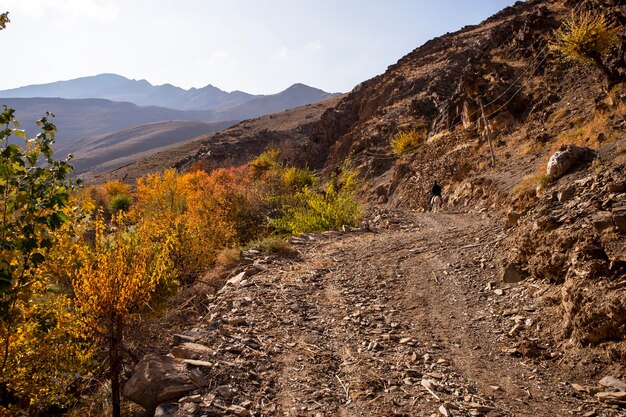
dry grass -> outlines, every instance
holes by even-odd
[[[524,177],[520,183],[513,189],[513,194],[518,196],[530,193],[534,193],[538,190],[542,190],[548,187],[551,183],[550,177],[544,174],[532,174]]]
[[[216,265],[223,267],[229,267],[234,265],[238,263],[241,259],[241,251],[237,248],[225,248],[218,253],[216,257]]]
[[[289,256],[298,252],[292,247],[284,240],[280,238],[276,237],[268,237],[254,242],[250,246],[255,249],[260,251],[265,254],[276,254],[285,256]]]
[[[442,132],[437,133],[430,137],[426,140],[426,143],[430,144],[438,142],[442,139],[451,137],[452,136],[450,132],[446,131],[442,131]]]
[[[616,114],[622,115],[626,114],[626,104],[620,103],[617,107],[614,112],[597,112],[592,120],[586,122],[581,119],[575,120],[572,124],[572,128],[562,132],[557,136],[550,149],[551,153],[555,152],[561,145],[568,144],[572,144],[580,146],[586,146],[595,149],[606,143],[610,143],[618,138],[622,132],[618,130],[611,129],[609,125],[610,121],[609,115]]]

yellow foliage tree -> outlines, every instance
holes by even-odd
[[[623,28],[602,14],[586,11],[576,14],[572,14],[568,19],[564,21],[561,27],[555,31],[553,40],[548,45],[549,49],[565,62],[572,62],[582,64],[591,64],[602,70],[606,77],[610,88],[619,75],[603,62],[621,42],[620,34],[623,32]]]
[[[171,276],[171,265],[168,259],[167,245],[158,245],[153,242],[142,240],[140,234],[126,228],[127,217],[119,212],[112,220],[109,231],[101,215],[94,220],[95,236],[94,246],[90,256],[84,263],[72,280],[76,306],[93,329],[109,341],[108,349],[111,376],[113,416],[120,417],[119,376],[123,329],[147,304],[153,297],[159,281],[167,281]]]

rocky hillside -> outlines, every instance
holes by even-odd
[[[153,328],[171,327],[171,337],[137,342],[137,355],[170,353],[174,357],[146,356],[132,375],[126,394],[136,402],[172,415],[338,415],[551,416],[555,415],[624,416],[626,364],[626,84],[607,83],[598,67],[559,63],[546,47],[554,32],[572,12],[597,11],[625,26],[626,4],[617,0],[531,0],[509,7],[484,22],[432,40],[405,56],[381,75],[358,85],[298,135],[295,151],[285,153],[292,162],[333,172],[346,161],[359,168],[366,182],[363,192],[369,211],[368,220],[359,231],[302,237],[291,240],[299,255],[288,259],[245,253],[245,264],[231,270],[211,273],[173,304],[171,312]],[[175,404],[136,395],[150,366],[172,366],[181,379],[162,386],[197,385],[195,390]],[[198,152],[176,163],[182,169],[198,163],[209,169],[223,165],[239,148],[232,135],[227,142],[205,143]],[[391,153],[390,140],[398,133],[415,129],[428,132],[426,141],[401,157]],[[434,178],[444,185],[444,214],[428,213],[428,191]],[[625,33],[621,45],[606,63],[613,72],[626,79]],[[245,139],[263,138],[263,131]]]
[[[281,148],[284,158],[294,158],[298,148],[307,140],[314,126],[326,110],[336,105],[341,97],[336,97],[324,101],[253,119],[243,121],[232,127],[210,135],[203,135],[180,146],[171,146],[166,150],[135,160],[108,172],[95,172],[86,179],[92,182],[100,182],[115,179],[124,179],[130,181],[147,174],[161,171],[165,167],[176,167],[181,170],[189,169],[193,165],[209,170],[217,168],[240,165],[248,162],[264,150],[272,148]]]

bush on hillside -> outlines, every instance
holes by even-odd
[[[344,170],[341,174],[333,177],[322,190],[308,187],[296,194],[294,204],[286,208],[283,216],[271,222],[278,232],[293,234],[339,229],[344,225],[354,226],[358,225],[362,217],[362,207],[357,200],[358,172],[353,170]]]
[[[427,136],[427,132],[424,128],[419,130],[413,129],[412,130],[398,133],[391,139],[390,144],[394,155],[401,155],[416,151],[425,141]]]
[[[623,29],[604,15],[586,11],[578,14],[573,14],[563,22],[562,26],[554,32],[554,38],[548,45],[549,49],[565,62],[570,62],[593,65],[602,70],[610,81],[616,76],[607,66],[603,60],[610,56],[613,49],[621,45],[620,33]]]
[[[108,208],[110,213],[114,214],[120,211],[127,212],[130,208],[132,203],[132,199],[130,196],[123,194],[118,194],[111,198],[109,202]]]
[[[262,153],[256,158],[249,163],[249,167],[251,175],[254,179],[258,179],[269,173],[274,170],[283,166],[279,163],[280,151],[275,149],[271,149]]]

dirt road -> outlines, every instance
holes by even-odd
[[[546,284],[530,281],[504,286],[493,259],[505,232],[500,224],[482,214],[421,214],[378,215],[371,230],[311,235],[293,239],[292,245],[300,252],[299,259],[257,258],[242,281],[227,285],[208,300],[194,306],[203,314],[186,331],[216,351],[210,386],[202,392],[211,394],[211,410],[220,415],[233,403],[258,415],[295,416],[424,416],[439,415],[462,416],[514,416],[619,415],[618,409],[601,408],[587,397],[577,395],[570,386],[570,377],[576,373],[565,363],[556,348],[545,343],[541,336],[548,311],[532,302],[551,290]]]

